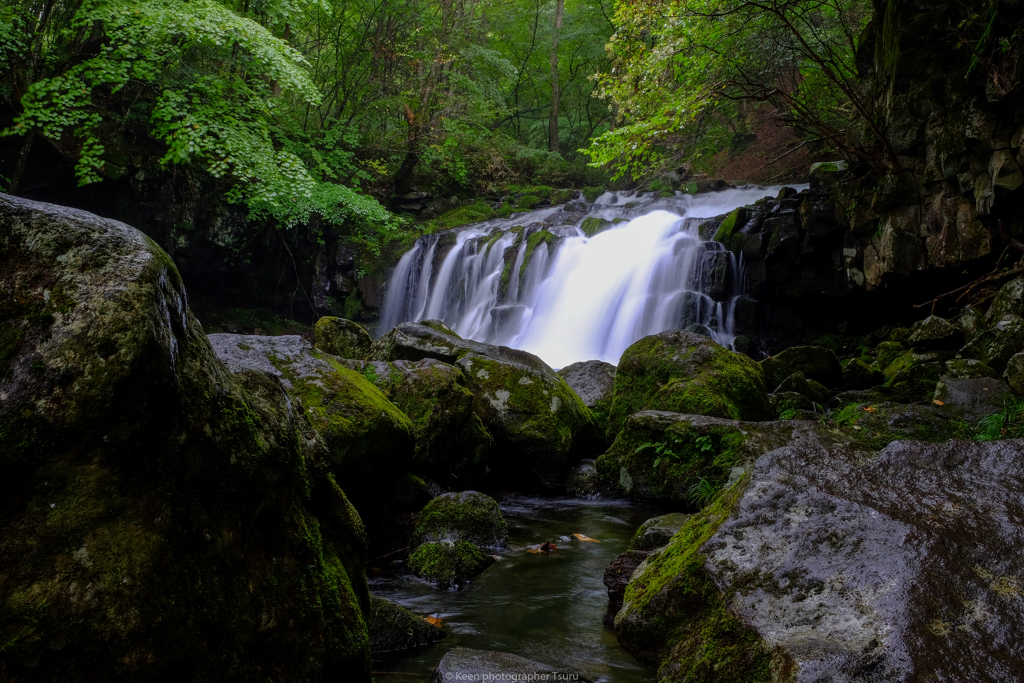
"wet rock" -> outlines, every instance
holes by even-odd
[[[358,372],[376,387],[412,421],[412,432],[415,439],[415,452],[411,467],[418,474],[461,488],[479,486],[484,478],[486,463],[492,440],[474,408],[474,396],[468,387],[468,381],[460,369],[434,359],[426,359],[419,361],[343,361],[342,365]]]
[[[1024,395],[1024,353],[1019,353],[1010,358],[1003,376],[1006,380],[1012,390],[1019,395]]]
[[[526,659],[509,653],[480,650],[459,647],[451,650],[444,656],[431,677],[430,683],[446,683],[457,680],[474,681],[497,680],[496,676],[501,676],[503,680],[545,680],[576,681],[591,683],[588,679],[573,672],[546,664]]]
[[[985,377],[999,377],[998,373],[994,370],[980,361],[973,359],[952,359],[945,362],[944,376],[959,379],[965,379]]]
[[[598,472],[626,495],[645,500],[659,500],[687,506],[698,506],[707,502],[707,497],[727,485],[735,467],[745,466],[764,453],[791,442],[807,440],[846,443],[846,438],[819,431],[816,423],[794,420],[774,422],[743,422],[711,417],[656,411],[643,411],[629,417],[624,428],[608,451],[597,459]],[[706,487],[699,487],[702,479]]]
[[[911,328],[907,343],[916,350],[957,349],[963,345],[964,339],[963,331],[952,323],[938,316],[932,315],[922,321],[915,323]]]
[[[628,549],[616,557],[606,568],[604,573],[603,582],[607,589],[609,604],[609,612],[615,613],[622,606],[624,593],[632,575],[638,566],[652,554],[653,550]]]
[[[581,498],[594,498],[599,496],[603,487],[600,475],[596,468],[596,461],[592,459],[585,459],[576,467],[571,470],[566,480],[566,493]]]
[[[409,556],[407,565],[414,574],[434,584],[439,588],[445,590],[464,585],[488,568],[495,559],[473,544],[465,541],[440,541],[419,544]]]
[[[523,351],[465,340],[444,328],[421,323],[403,323],[375,342],[371,354],[375,360],[414,360],[432,358],[455,365],[463,372],[474,398],[474,409],[493,439],[487,463],[496,476],[509,485],[532,490],[561,491],[568,472],[593,445],[597,433],[593,414],[565,381],[537,356]]]
[[[965,341],[969,342],[980,332],[986,327],[985,316],[981,311],[972,306],[966,306],[957,321],[957,324],[963,332],[965,337]]]
[[[338,483],[359,509],[366,509],[388,486],[395,473],[409,470],[414,452],[411,421],[362,375],[345,367],[331,356],[313,348],[309,342],[297,335],[269,336],[215,334],[209,336],[211,346],[219,359],[233,372],[258,371],[278,378],[295,405],[296,409],[324,439],[329,451],[329,463]]]
[[[591,411],[594,416],[600,434],[604,434],[606,430],[608,417],[614,392],[614,383],[616,371],[616,366],[602,361],[594,360],[575,363],[560,369],[558,373]]]
[[[762,373],[757,364],[745,356],[731,352],[709,339],[680,330],[671,330],[640,339],[622,354],[615,381],[615,391],[609,421],[608,436],[618,433],[628,416],[641,410],[662,410],[727,418],[753,420],[770,419],[771,413]]]
[[[986,317],[990,324],[994,323],[1010,315],[1024,317],[1024,278],[1008,282],[1000,288],[987,313]]]
[[[439,627],[432,624],[403,607],[371,593],[370,600],[369,635],[371,652],[375,654],[379,653],[406,650],[424,646],[445,637],[446,633]]]
[[[812,379],[828,387],[838,387],[842,381],[842,369],[834,352],[824,347],[812,346],[799,346],[786,349],[759,362],[765,374],[766,385],[773,390],[794,373],[801,372],[808,379]]]
[[[422,512],[413,535],[413,544],[442,541],[465,541],[484,548],[497,549],[505,546],[507,539],[507,527],[497,502],[485,494],[474,491],[444,493],[429,502]]]
[[[745,484],[690,521],[665,549],[637,568],[614,623],[620,642],[637,657],[692,680],[794,680],[797,670],[801,680],[1014,680],[1024,649],[1012,635],[1024,627],[1024,616],[1008,589],[1024,569],[1024,555],[1019,551],[1022,487],[1017,473],[1024,440],[980,444],[966,440],[937,444],[900,441],[872,458],[859,448],[822,448],[792,444],[760,458]],[[976,605],[985,605],[983,617],[978,615]]]
[[[881,372],[859,359],[851,359],[843,368],[843,386],[847,389],[866,389],[878,385],[885,379]]]
[[[957,354],[957,358],[973,358],[981,361],[998,372],[1004,371],[1009,360],[1015,354],[1024,352],[1024,320],[1016,316],[1009,316],[996,323],[994,327],[980,333]]]
[[[942,442],[960,435],[963,414],[952,407],[942,407],[934,405],[906,404],[891,402],[849,404],[829,416],[829,425],[837,427],[853,440],[875,450],[882,449],[894,441],[905,439]]]
[[[683,513],[671,513],[647,520],[640,527],[632,538],[629,546],[629,550],[652,551],[666,545],[674,534],[678,532],[693,515]]]
[[[352,321],[334,317],[323,317],[315,324],[315,340],[314,345],[317,349],[341,358],[362,360],[369,356],[372,341],[368,333],[359,325]]]
[[[1001,411],[1006,398],[1011,394],[1008,385],[998,379],[988,377],[959,379],[947,377],[942,377],[936,386],[934,400],[942,402],[945,406],[961,410],[965,418],[973,422],[983,417]]]
[[[366,625],[368,598],[363,567],[366,539],[359,516],[332,478],[325,443],[290,402],[277,378],[258,371],[228,372],[218,360],[191,311],[176,267],[156,244],[134,228],[81,211],[0,195],[0,495],[6,506],[0,526],[0,603],[3,677],[13,680],[205,680],[312,679],[341,675],[367,683],[371,675]]]

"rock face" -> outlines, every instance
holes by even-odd
[[[411,649],[429,644],[445,637],[446,633],[439,627],[432,624],[403,607],[378,596],[370,594],[369,636],[371,652],[375,654]]]
[[[660,662],[661,679],[817,681],[822,680],[1013,680],[1019,675],[1024,649],[1014,636],[1024,625],[1015,587],[1024,564],[1020,550],[1022,485],[1015,474],[1024,451],[1024,440],[984,443],[953,441],[942,444],[895,442],[874,457],[855,447],[825,449],[796,443],[763,456],[743,482],[691,520],[669,544],[639,567],[614,624],[621,643],[644,660]]]
[[[743,420],[763,420],[772,418],[772,411],[765,388],[763,373],[758,365],[745,356],[728,351],[710,339],[680,330],[670,330],[638,340],[622,354],[615,380],[615,389],[607,432],[611,439],[622,429],[628,416],[643,410],[658,410]]]
[[[371,356],[377,361],[436,359],[456,366],[464,373],[474,398],[474,408],[494,440],[487,464],[504,485],[536,490],[560,491],[570,468],[593,446],[597,428],[592,413],[565,381],[539,358],[526,352],[462,339],[439,323],[423,323],[403,323],[375,342]]]
[[[593,360],[575,363],[559,370],[558,373],[581,399],[594,415],[599,433],[604,434],[607,429],[607,422],[614,392],[614,383],[616,371],[616,366],[602,361]]]
[[[478,680],[557,680],[589,682],[589,680],[575,673],[549,665],[526,659],[509,653],[479,650],[459,647],[451,650],[444,656],[430,679],[431,683],[445,683],[455,680],[473,681]]]
[[[412,421],[412,432],[415,439],[415,453],[412,464],[415,473],[461,488],[477,486],[482,482],[492,439],[474,409],[474,395],[468,388],[468,381],[460,369],[434,359],[425,359],[420,361],[343,361],[342,365],[358,372],[376,387]]]
[[[643,411],[630,417],[611,448],[597,459],[597,467],[602,476],[626,495],[645,500],[657,500],[689,506],[699,506],[707,496],[727,484],[735,468],[747,466],[763,454],[793,441],[810,440],[842,444],[844,439],[818,429],[816,423],[798,420],[775,422],[745,422],[660,411]]]
[[[327,316],[319,319],[315,326],[315,340],[314,345],[317,349],[341,358],[361,360],[369,357],[372,340],[370,336],[363,327],[352,321],[341,318]]]
[[[414,446],[411,421],[362,375],[343,366],[336,358],[315,349],[299,335],[267,337],[247,335],[213,334],[208,338],[219,359],[233,372],[248,371],[262,372],[277,377],[301,413],[327,443],[332,471],[338,483],[359,509],[369,505],[374,497],[389,489],[394,475],[408,470],[412,461]]]
[[[189,308],[179,275],[167,255],[134,228],[81,212],[0,195],[0,463],[3,468],[0,521],[0,636],[4,644],[3,675],[8,681],[162,679],[171,671],[181,680],[321,679],[371,680],[366,622],[369,605],[362,563],[366,540],[360,519],[331,476],[328,448],[291,406],[278,378],[256,371],[228,372],[214,354]]]

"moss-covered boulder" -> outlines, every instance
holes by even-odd
[[[886,341],[878,344],[876,349],[877,359],[877,364],[880,371],[884,372],[889,366],[893,362],[905,353],[907,349],[900,342],[890,341]]]
[[[935,390],[935,386],[944,370],[944,363],[931,354],[912,351],[907,351],[888,365],[884,372],[885,385],[891,387],[911,400],[916,401],[930,400]]]
[[[951,377],[961,379],[988,377],[996,378],[1000,375],[987,365],[975,359],[964,359],[956,358],[945,361],[943,376]]]
[[[986,315],[989,324],[993,324],[1009,315],[1024,317],[1024,278],[1020,278],[1007,283],[1000,288]]]
[[[820,383],[806,378],[803,373],[798,371],[794,373],[779,383],[775,393],[799,393],[805,396],[813,402],[823,404],[827,402],[830,396],[830,391]]]
[[[371,352],[375,360],[416,360],[432,358],[456,365],[464,373],[474,398],[474,411],[479,415],[494,441],[488,456],[488,465],[497,476],[509,485],[538,490],[561,491],[568,471],[593,447],[597,429],[592,413],[561,377],[537,356],[523,351],[466,340],[451,332],[447,332],[418,323],[403,323],[376,341]]]
[[[1007,316],[996,323],[992,328],[983,331],[957,353],[957,358],[972,358],[982,362],[999,372],[1004,371],[1010,358],[1018,353],[1024,352],[1024,319],[1016,316]]]
[[[440,541],[420,544],[408,557],[408,567],[413,573],[443,589],[449,589],[463,585],[492,565],[495,559],[473,544],[465,541]]]
[[[375,654],[407,650],[427,645],[445,637],[446,633],[443,629],[429,622],[405,608],[381,597],[370,594],[369,635],[371,652]]]
[[[956,320],[956,324],[964,332],[965,341],[969,342],[980,332],[987,327],[984,313],[978,309],[972,306],[966,306]]]
[[[605,434],[614,391],[614,385],[616,366],[602,361],[592,360],[575,363],[560,369],[558,373],[591,411],[594,416],[599,434]]]
[[[1017,668],[1018,652],[1012,645],[992,656],[992,639],[1024,628],[1013,587],[1023,566],[1018,518],[1005,512],[1016,509],[1024,491],[1016,473],[1024,441],[979,443],[958,439],[943,444],[897,441],[873,458],[864,448],[792,444],[761,457],[749,475],[685,525],[663,550],[656,552],[635,571],[614,626],[622,645],[640,659],[659,665],[659,680],[790,682],[809,680],[1001,680]],[[975,616],[978,604],[986,605],[983,616]],[[977,492],[967,504],[964,492]]]
[[[764,420],[772,417],[762,371],[757,363],[742,355],[731,352],[707,338],[680,330],[669,330],[640,340],[628,347],[621,357],[615,380],[615,386],[607,433],[610,441],[619,432],[628,416],[642,410],[662,410],[680,413],[746,420]]]
[[[375,386],[412,421],[412,430],[415,441],[415,453],[411,467],[419,475],[437,480],[449,486],[462,488],[478,486],[482,483],[492,439],[474,409],[474,397],[468,386],[468,381],[460,369],[437,360],[428,358],[420,361],[351,361],[342,363],[359,373]]]
[[[762,454],[796,440],[810,438],[827,440],[828,436],[819,434],[816,423],[796,420],[773,422],[743,422],[711,417],[656,411],[643,411],[630,417],[609,450],[597,459],[597,467],[602,476],[625,494],[638,499],[664,501],[692,508],[704,505],[729,482],[735,468],[746,467]],[[839,442],[846,443],[845,438],[839,437]]]
[[[963,345],[964,339],[963,331],[956,325],[949,321],[938,316],[933,315],[916,323],[911,327],[907,343],[916,350],[957,349]]]
[[[672,536],[679,531],[693,515],[683,513],[671,513],[647,520],[639,528],[631,540],[629,546],[630,550],[652,551],[667,545]]]
[[[882,383],[884,379],[883,375],[879,370],[860,359],[856,358],[846,363],[843,367],[843,380],[842,384],[845,389],[866,389]]]
[[[342,678],[369,682],[368,595],[362,566],[366,540],[360,519],[334,480],[325,443],[293,407],[277,379],[258,372],[229,373],[217,359],[189,308],[180,276],[168,256],[135,228],[87,213],[0,195],[0,468],[0,554],[0,639],[5,680],[204,680],[233,681]]]
[[[808,379],[812,379],[829,388],[838,387],[842,381],[842,368],[834,352],[827,348],[818,346],[798,346],[788,348],[761,361],[760,365],[764,372],[766,385],[770,391],[774,391],[782,381],[796,372],[801,372]]]
[[[566,479],[565,492],[570,495],[582,498],[594,498],[600,495],[603,486],[601,477],[596,467],[596,461],[592,459],[584,459],[579,465],[571,469]]]
[[[336,358],[313,348],[304,338],[293,335],[274,337],[222,334],[213,334],[208,338],[219,359],[233,371],[255,370],[277,377],[301,414],[326,442],[330,453],[330,467],[339,485],[361,510],[372,504],[376,496],[389,489],[395,475],[408,470],[412,462],[414,447],[411,421],[361,374],[346,367]]]
[[[1007,366],[1003,376],[1012,390],[1019,395],[1024,395],[1024,353],[1020,353],[1011,357],[1007,364]]]
[[[809,398],[803,394],[798,392],[776,392],[769,397],[772,408],[776,419],[781,420],[798,419],[804,412],[813,412],[815,409],[814,402]]]
[[[895,441],[905,439],[940,442],[962,435],[963,414],[950,406],[907,404],[888,401],[876,402],[856,402],[843,405],[828,415],[825,422],[828,426],[837,428],[853,440],[876,451]]]
[[[462,540],[481,547],[498,549],[505,546],[507,539],[507,527],[497,502],[487,495],[474,491],[445,493],[430,501],[422,512],[413,535],[413,545],[429,542]]]
[[[362,360],[369,356],[372,339],[363,327],[352,321],[336,317],[323,317],[318,320],[315,326],[315,340],[314,345],[317,349],[341,358]]]

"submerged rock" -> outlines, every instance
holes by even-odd
[[[142,233],[124,224],[83,212],[0,195],[0,477],[2,570],[0,576],[0,632],[4,677],[10,680],[280,680],[340,678],[369,682],[368,595],[362,564],[366,541],[361,521],[332,476],[326,444],[294,408],[277,377],[250,370],[231,373],[220,363],[188,306],[183,284],[170,258]]]
[[[794,444],[761,457],[745,481],[688,522],[665,549],[639,567],[626,590],[624,606],[615,619],[616,634],[628,650],[678,679],[703,680],[1015,680],[1024,659],[1024,647],[1014,635],[1024,628],[1024,612],[1018,609],[1017,578],[1024,569],[1020,525],[1023,488],[1017,473],[1024,440],[998,442],[894,443],[875,457],[856,447],[828,448]]]
[[[441,628],[430,623],[403,607],[378,596],[370,594],[369,636],[371,652],[375,654],[411,649],[424,646],[443,638],[447,635]]]
[[[707,338],[680,330],[670,330],[642,339],[630,346],[622,355],[615,379],[615,390],[608,426],[608,435],[611,439],[622,429],[628,416],[643,410],[655,410],[745,420],[763,420],[772,418],[772,414],[761,370],[757,363],[742,355],[731,352]]]
[[[451,650],[443,657],[430,679],[430,683],[446,683],[459,680],[470,681],[502,680],[543,681],[579,681],[583,683],[591,683],[588,679],[576,673],[531,660],[509,653],[457,647]]]
[[[439,541],[464,541],[486,548],[501,548],[505,546],[508,534],[506,524],[497,502],[487,495],[474,491],[464,491],[443,494],[431,500],[423,510],[413,536],[415,544]]]
[[[315,326],[315,339],[314,346],[324,352],[346,359],[362,360],[369,356],[372,339],[365,329],[353,321],[335,317],[323,317],[318,320]]]

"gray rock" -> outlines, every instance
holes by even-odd
[[[826,403],[829,398],[829,392],[820,384],[811,380],[807,380],[802,372],[797,371],[779,383],[775,391],[776,394],[798,393],[804,396],[812,402],[821,403]]]
[[[964,379],[984,377],[990,377],[995,378],[999,376],[997,372],[977,359],[952,359],[945,362],[945,368],[943,376],[959,379]]]
[[[403,607],[371,593],[370,598],[369,635],[371,652],[375,654],[411,649],[429,644],[445,637],[446,633],[441,628],[430,623]]]
[[[963,412],[965,418],[973,422],[983,417],[1000,411],[1011,392],[1007,384],[997,379],[987,377],[959,379],[942,377],[936,386],[934,400],[942,402],[945,406],[954,408]]]
[[[644,522],[633,536],[629,546],[630,550],[652,551],[667,544],[671,538],[693,515],[682,513],[671,513],[650,519]]]
[[[527,659],[510,653],[480,650],[459,647],[451,650],[443,657],[430,679],[431,683],[449,683],[456,680],[471,681],[502,680],[545,680],[539,676],[548,676],[547,680],[556,681],[580,681],[584,683],[590,683],[589,679],[567,670]],[[496,676],[504,676],[500,679],[492,678]]]
[[[1009,360],[1015,354],[1024,352],[1024,320],[1016,316],[1008,316],[998,321],[992,328],[980,333],[957,354],[957,358],[973,358],[981,361],[998,372],[1004,371]]]
[[[624,593],[636,568],[652,554],[653,550],[628,549],[616,557],[606,568],[604,573],[603,582],[606,587],[608,595],[610,612],[615,612],[622,606]]]
[[[1024,353],[1020,353],[1015,355],[1008,361],[1006,370],[1004,373],[1004,377],[1013,391],[1019,395],[1024,395]]]
[[[1024,317],[1024,278],[1020,278],[1007,283],[1000,288],[987,313],[986,318],[991,325],[1009,315]]]
[[[571,470],[566,480],[566,493],[581,498],[594,498],[599,496],[603,487],[601,478],[596,468],[594,459],[584,459],[579,465]]]
[[[614,383],[616,371],[616,366],[602,361],[593,360],[575,363],[561,369],[557,372],[593,413],[598,426],[599,433],[603,434],[607,426],[607,420],[614,392]]]
[[[965,337],[965,341],[969,342],[980,332],[986,327],[985,316],[981,311],[972,306],[966,306],[957,321],[957,324],[963,332]]]
[[[814,411],[814,405],[810,398],[799,392],[778,392],[770,395],[770,402],[777,419],[789,419],[794,411]],[[788,417],[781,417],[786,414]]]
[[[346,359],[364,359],[369,356],[372,341],[370,335],[359,325],[352,321],[335,317],[323,317],[317,321],[314,329],[315,337],[314,346],[319,349],[335,356]]]
[[[1018,608],[1017,581],[1024,569],[1024,555],[1021,551],[1024,487],[1018,475],[1024,440],[983,443],[956,440],[943,444],[897,441],[874,458],[858,448],[823,448],[792,443],[759,459],[742,493],[707,514],[701,534],[677,535],[663,552],[636,569],[614,624],[625,648],[682,676],[701,670],[702,654],[730,644],[732,662],[748,662],[750,669],[732,670],[733,680],[751,680],[745,674],[756,669],[766,678],[797,681],[1017,680],[1024,647],[1015,636],[1024,626],[1024,613]],[[703,630],[724,617],[735,616],[725,642]],[[696,550],[701,559],[680,566],[680,559]],[[729,597],[727,613],[720,602],[723,593]]]
[[[938,316],[933,315],[916,323],[911,328],[907,343],[916,350],[929,350],[958,349],[963,345],[964,339],[963,331],[952,323]]]
[[[881,385],[863,390],[854,390],[841,392],[831,399],[830,403],[834,406],[845,404],[874,404],[886,402],[899,402],[907,400],[901,394],[892,388]]]

